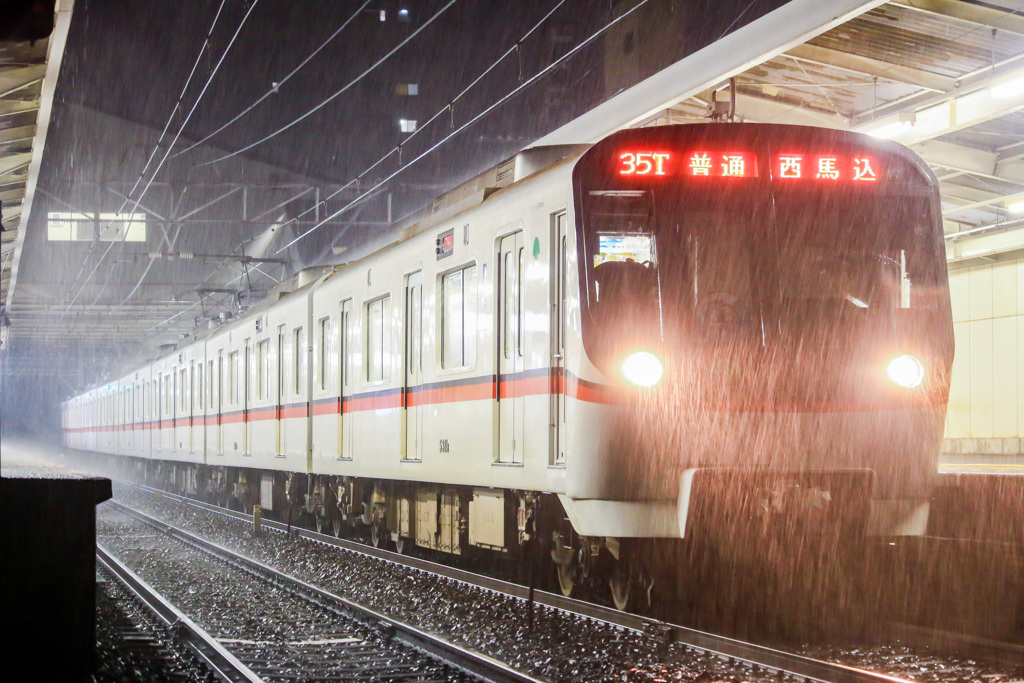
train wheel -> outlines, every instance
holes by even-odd
[[[556,567],[560,589],[564,596],[569,597],[574,590],[578,573],[577,562],[577,554],[571,541],[572,533],[555,530],[552,535],[552,543],[551,558]]]
[[[631,591],[631,583],[629,566],[623,561],[616,561],[614,566],[611,571],[608,581],[613,602],[616,608],[621,611],[626,611],[630,603]]]
[[[323,514],[318,511],[314,513],[316,531],[322,534],[326,533],[329,525],[329,521],[326,514]]]
[[[370,532],[372,545],[377,548],[382,548],[385,546],[389,536],[382,506],[374,506],[372,522],[370,526]]]
[[[556,565],[560,589],[562,593],[565,597],[569,597],[573,592],[575,585],[575,581],[576,573],[574,564],[570,563],[564,564],[560,563]]]
[[[338,511],[331,514],[331,528],[335,537],[342,537],[343,525],[344,520],[342,516]]]
[[[406,549],[408,538],[400,536],[395,540],[395,548],[396,552],[400,554],[404,554]]]

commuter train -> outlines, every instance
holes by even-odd
[[[255,505],[282,518],[297,509],[320,529],[364,533],[377,545],[414,546],[470,557],[541,558],[566,595],[585,582],[607,584],[620,608],[651,582],[649,569],[663,544],[688,538],[737,539],[725,526],[767,533],[776,528],[826,528],[838,534],[921,534],[925,528],[949,390],[953,337],[937,182],[923,161],[898,144],[851,133],[795,126],[711,123],[623,130],[592,146],[529,149],[437,199],[429,216],[405,228],[396,242],[354,263],[302,272],[264,302],[123,378],[69,399],[62,407],[66,446],[112,454],[179,487],[247,510]]]

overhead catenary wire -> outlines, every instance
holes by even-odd
[[[275,131],[252,143],[232,152],[212,160],[199,164],[199,166],[205,166],[223,161],[243,153],[273,138],[291,128],[321,109],[369,75],[423,31],[457,2],[459,0],[449,0],[449,2],[391,50],[347,84],[312,108]]]
[[[547,13],[524,33],[472,81],[403,141],[402,145],[394,147],[365,169],[357,176],[321,199],[318,204],[305,210],[281,224],[279,228],[284,228],[312,212],[320,205],[360,182],[364,177],[399,152],[402,146],[427,129],[432,123],[446,112],[450,111],[453,104],[461,99],[510,55],[520,49],[522,44],[569,0],[558,0]],[[401,170],[405,170],[444,143],[506,101],[534,83],[605,32],[614,25],[647,3],[643,0],[639,4],[600,29],[577,46],[530,79],[522,83],[514,90],[404,166]],[[277,250],[277,255],[326,223],[378,193],[385,184],[402,171],[398,171],[359,195],[341,209],[312,226],[309,230]],[[227,265],[225,260],[217,270]]]
[[[500,56],[478,75],[474,80],[451,99],[447,105],[434,114],[403,141],[403,145],[408,143],[426,129],[441,115],[452,110],[452,106],[463,97],[512,53],[519,50],[523,42],[527,39],[537,30],[560,8],[569,0],[559,0],[546,14],[518,39]],[[401,145],[392,149],[353,179],[319,200],[325,203],[358,182],[362,178],[389,158],[400,151]],[[282,228],[297,221],[307,214],[315,210],[317,206],[313,206],[300,213],[282,224]],[[370,191],[357,198],[356,203],[362,201],[372,195],[374,191]],[[351,204],[348,209],[355,205]]]
[[[259,2],[259,0],[253,0],[221,56],[208,77],[199,94],[160,161],[139,197],[135,199],[130,214],[134,213],[169,156],[171,151],[205,94],[208,88],[230,51],[246,22]],[[109,253],[111,246],[106,251],[96,264],[88,277],[61,316],[61,320],[67,312],[77,300],[81,293],[91,280]],[[141,279],[131,292],[115,309],[125,303],[138,289],[142,281]],[[127,198],[118,213],[122,213],[129,201]],[[173,110],[171,116],[175,115]]]
[[[358,17],[373,0],[367,0],[336,30],[297,66],[278,82],[273,83],[271,89],[242,111],[224,124],[198,141],[175,153],[171,158],[175,158],[205,143],[245,116],[273,94],[277,93],[279,89],[304,67],[345,29],[348,25]]]
[[[430,154],[469,127],[549,73],[563,62],[570,58],[612,27],[648,3],[648,0],[642,1],[611,21],[562,56],[503,96],[408,162],[378,182],[361,195],[314,225],[307,231],[281,247],[274,253],[279,253],[311,234],[323,225],[345,212],[360,202],[368,195],[378,190],[397,176]],[[343,187],[347,187],[356,182],[371,169],[401,149],[400,144]],[[448,109],[446,107],[431,118],[431,122]]]
[[[212,34],[220,18],[226,0],[222,0],[207,32],[206,37],[183,87],[166,121],[163,130],[128,196],[129,197],[134,193],[149,167],[159,148],[181,104],[204,53],[208,50]],[[80,269],[69,287],[69,291],[77,284],[85,268],[92,250],[92,245],[90,251],[82,262]],[[100,260],[101,262],[109,253],[116,241],[111,241]],[[78,299],[77,294],[68,308]],[[69,309],[65,309],[61,316],[62,319]],[[127,200],[121,205],[121,211],[127,203]],[[75,208],[68,205],[73,211]],[[107,225],[108,226],[114,221],[110,221]],[[50,195],[54,199],[58,199]]]

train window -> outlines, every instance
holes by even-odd
[[[319,390],[326,390],[328,383],[328,365],[330,357],[328,348],[330,341],[330,317],[323,317],[318,322],[317,357],[317,382]]]
[[[374,382],[385,381],[389,376],[389,366],[387,352],[386,321],[390,316],[390,297],[386,296],[366,304],[366,376],[368,382]]]
[[[239,356],[238,351],[229,352],[227,372],[228,400],[229,405],[237,405],[238,401],[239,360]]]
[[[270,346],[269,339],[265,339],[257,343],[257,396],[259,400],[264,400],[269,398],[269,380]]]
[[[511,358],[512,340],[516,338],[515,332],[517,308],[516,301],[517,296],[516,283],[513,267],[514,252],[510,251],[505,253],[502,268],[503,280],[503,290],[505,294],[505,300],[503,304],[503,313],[502,320],[503,332],[502,336],[503,342],[503,354],[506,359]]]
[[[301,395],[304,391],[305,377],[305,371],[307,364],[307,353],[304,328],[300,327],[294,329],[293,333],[294,363],[293,373],[294,383],[294,392]]]
[[[183,414],[188,408],[188,400],[189,392],[187,382],[188,373],[186,368],[182,368],[179,372],[179,384],[178,388],[179,400],[179,409]]]
[[[477,321],[477,306],[476,265],[472,265],[442,276],[441,334],[442,348],[442,368],[465,367],[475,365],[476,355]]]
[[[503,351],[506,359],[511,358],[513,353],[523,356],[522,294],[520,290],[522,286],[524,273],[523,248],[517,250],[505,252],[502,272],[504,280],[503,285],[504,295],[502,324],[503,328]]]
[[[207,403],[211,410],[215,407],[214,384],[214,362],[212,359],[208,361],[207,368]]]
[[[164,390],[163,395],[165,416],[170,416],[173,414],[174,402],[172,375],[168,373],[163,376]]]
[[[524,262],[524,249],[520,247],[517,254],[518,279],[518,307],[517,316],[518,320],[517,331],[517,339],[518,355],[523,358],[524,352],[524,312],[523,308],[524,304],[524,299],[522,289],[525,281]]]
[[[348,343],[349,317],[351,302],[346,301],[341,303],[341,310],[339,323],[338,338],[339,342],[337,347],[338,351],[339,383],[339,387],[347,387],[349,382],[348,363]]]
[[[203,371],[204,373],[202,362],[200,362],[197,367],[193,365],[192,370],[194,377],[194,392],[197,408],[202,410],[204,406],[204,382]]]

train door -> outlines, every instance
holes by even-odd
[[[128,455],[134,456],[135,446],[135,383],[133,382],[128,388],[128,408],[127,423],[125,427],[128,431]]]
[[[189,419],[188,420],[188,450],[190,454],[195,452],[195,440],[194,436],[195,430],[195,410],[196,406],[194,398],[196,379],[195,361],[190,359],[189,378],[189,388],[187,396],[188,410]]]
[[[132,398],[133,402],[132,411],[132,427],[131,444],[132,454],[135,455],[135,451],[141,445],[141,438],[138,432],[142,415],[143,400],[142,395],[142,385],[136,380],[132,387]]]
[[[422,382],[422,271],[418,271],[407,276],[406,281],[405,322],[405,363],[405,373],[403,421],[404,442],[403,459],[417,461],[422,460],[422,439],[423,435],[422,410],[418,396],[413,395]]]
[[[283,406],[284,365],[285,326],[279,324],[277,337],[276,360],[275,395],[275,455],[281,458],[284,454],[282,439],[282,404]]]
[[[154,381],[153,387],[154,397],[154,412],[156,423],[156,428],[153,440],[155,452],[164,452],[165,401],[164,403],[164,377],[162,371],[157,371],[157,377]]]
[[[242,410],[243,432],[243,444],[242,451],[243,455],[251,455],[250,447],[251,435],[251,423],[249,419],[250,399],[250,375],[252,368],[251,358],[252,350],[251,339],[246,339],[244,343],[243,375],[242,380]]]
[[[191,442],[184,432],[190,432],[191,416],[191,403],[190,398],[191,386],[189,380],[188,368],[183,366],[178,371],[179,380],[178,387],[178,397],[177,402],[180,414],[178,421],[181,425],[181,430],[176,429],[175,437],[175,441],[178,445],[177,447],[184,450],[187,443],[191,452]]]
[[[147,381],[143,379],[143,414],[145,423],[144,425],[143,446],[145,449],[145,455],[151,457],[153,450],[153,410],[152,406],[153,400],[153,395],[152,380]]]
[[[499,312],[498,359],[499,446],[498,463],[521,463],[523,459],[524,433],[524,403],[522,375],[524,367],[522,318],[523,306],[522,288],[523,260],[523,235],[520,231],[501,239],[499,250],[498,294]]]
[[[549,466],[565,466],[565,448],[563,440],[565,433],[566,405],[565,349],[567,274],[567,257],[566,212],[552,215],[552,234],[554,242],[551,263],[551,349],[551,366],[552,380],[550,404],[551,444]]]
[[[172,366],[167,385],[169,394],[167,399],[169,407],[170,429],[168,433],[170,438],[169,449],[172,453],[178,451],[178,417],[180,410],[178,371],[177,366]]]
[[[216,424],[216,446],[218,455],[224,455],[223,438],[223,411],[224,367],[223,350],[218,350],[216,376],[217,384],[216,409],[217,413]]]
[[[351,415],[346,409],[346,400],[351,390],[349,383],[350,379],[349,366],[349,341],[352,300],[341,301],[338,330],[338,380],[339,404],[338,427],[338,457],[349,459],[353,458]]]

